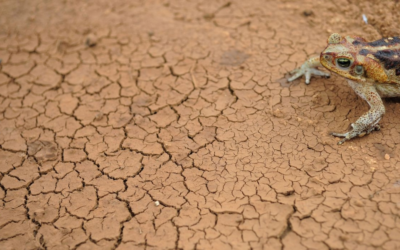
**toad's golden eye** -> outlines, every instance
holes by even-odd
[[[336,61],[339,66],[344,68],[348,68],[350,66],[351,62],[349,59],[345,58],[338,58]]]

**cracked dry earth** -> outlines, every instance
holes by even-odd
[[[2,0],[0,4],[0,57],[2,61],[0,78],[0,249],[318,249],[400,249],[400,160],[399,156],[400,130],[400,104],[395,100],[385,100],[387,112],[381,123],[382,130],[337,146],[337,139],[328,135],[329,131],[345,131],[368,107],[347,85],[344,79],[334,76],[330,79],[314,78],[307,87],[303,78],[290,85],[285,80],[286,73],[323,49],[330,32],[360,35],[370,40],[398,33],[398,1],[239,1],[186,1],[182,0],[110,1],[78,1]],[[369,18],[368,26],[360,18],[363,13]]]

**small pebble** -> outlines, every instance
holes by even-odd
[[[368,24],[368,19],[366,15],[364,14],[362,14],[362,18],[365,23]]]
[[[85,46],[92,47],[96,46],[97,42],[97,38],[93,35],[91,34],[87,36],[85,44],[87,45]]]
[[[359,207],[363,207],[364,205],[364,203],[360,200],[356,200],[355,199],[354,204]]]
[[[306,17],[308,17],[314,14],[313,11],[309,10],[305,10],[304,12],[303,10],[303,15]]]
[[[386,160],[389,160],[390,159],[390,155],[389,154],[385,154],[385,156],[384,156]]]
[[[96,114],[94,118],[95,121],[98,121],[102,119],[104,115],[102,112],[100,112]]]
[[[155,205],[158,206],[160,205],[160,202],[159,201],[155,201]]]

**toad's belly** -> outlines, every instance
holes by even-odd
[[[375,87],[377,91],[381,97],[400,97],[400,84],[396,84],[390,83],[392,84],[376,84]]]

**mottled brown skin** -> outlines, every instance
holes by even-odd
[[[349,86],[353,88],[355,92],[369,104],[370,110],[359,118],[355,123],[351,124],[352,130],[346,133],[332,133],[333,136],[343,137],[339,144],[357,136],[361,136],[368,134],[374,130],[379,130],[379,122],[385,112],[385,108],[382,101],[381,97],[400,97],[400,38],[396,37],[385,38],[372,42],[367,42],[364,38],[347,36],[343,37],[335,33],[329,37],[327,46],[319,57],[314,57],[308,60],[299,68],[293,71],[294,75],[287,80],[292,81],[303,75],[306,77],[306,84],[308,84],[312,75],[330,76],[326,73],[315,69],[321,66],[348,79]]]

